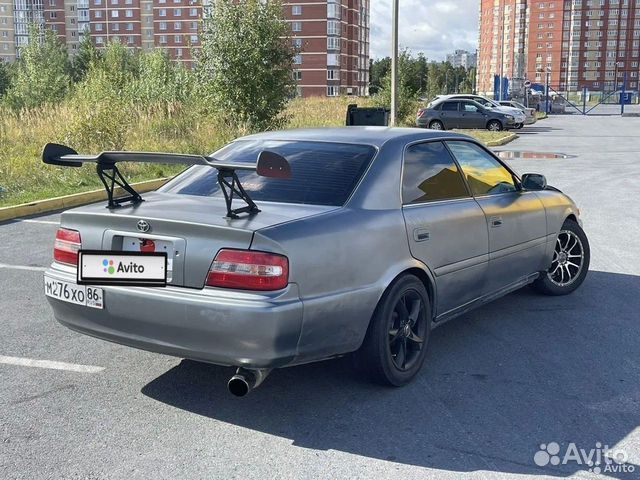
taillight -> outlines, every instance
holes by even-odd
[[[81,248],[81,240],[80,233],[77,231],[63,228],[59,228],[56,234],[54,245],[54,258],[56,262],[72,265],[77,265],[78,259],[78,252]]]
[[[422,118],[426,113],[426,110],[424,109],[420,109],[417,114],[418,118]]]
[[[276,254],[243,250],[222,249],[217,254],[208,272],[206,286],[263,291],[278,290],[287,287],[289,270],[287,257]]]

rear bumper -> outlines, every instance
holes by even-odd
[[[104,309],[100,310],[73,304],[47,297],[58,321],[73,330],[102,339],[145,350],[223,365],[259,368],[273,368],[287,365],[295,358],[302,325],[303,311],[296,284],[292,284],[286,289],[276,293],[260,294],[218,289],[205,289],[201,290],[171,286],[164,288],[104,286]],[[75,283],[75,274],[54,268],[46,270],[46,275],[59,280]]]

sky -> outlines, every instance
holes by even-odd
[[[399,38],[400,48],[408,48],[415,53],[423,52],[429,60],[445,60],[446,54],[458,49],[473,51],[477,48],[479,0],[399,0]],[[371,57],[376,58],[389,56],[391,52],[391,30],[392,0],[371,0]]]

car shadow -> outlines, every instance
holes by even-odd
[[[542,444],[559,443],[561,458],[571,442],[587,451],[596,447],[596,443],[624,448],[620,442],[640,424],[640,404],[638,346],[640,335],[640,276],[591,271],[581,289],[566,297],[544,297],[526,288],[433,330],[425,367],[414,383],[399,389],[373,385],[355,375],[347,358],[274,371],[260,388],[240,400],[230,395],[224,385],[234,370],[185,360],[145,386],[141,392],[153,399],[202,416],[287,439],[295,445],[316,450],[335,450],[387,461],[455,472],[484,471],[563,476],[590,469],[572,460],[566,464],[539,466],[533,461]],[[627,478],[629,474],[610,472],[612,478]]]

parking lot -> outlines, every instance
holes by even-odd
[[[564,153],[570,158],[507,160],[519,173],[538,172],[578,202],[592,251],[591,271],[583,287],[568,297],[541,297],[526,288],[449,323],[433,332],[426,363],[417,381],[401,389],[378,388],[355,376],[347,358],[273,372],[260,388],[241,400],[228,394],[225,383],[234,370],[134,350],[77,334],[57,324],[43,295],[42,270],[50,263],[58,213],[0,225],[0,479],[212,478],[432,478],[597,477],[586,464],[535,465],[534,454],[551,442],[590,450],[601,444],[624,451],[636,473],[606,473],[611,478],[638,478],[640,470],[640,218],[640,118],[570,115],[553,117],[518,131],[520,138],[499,150]]]

